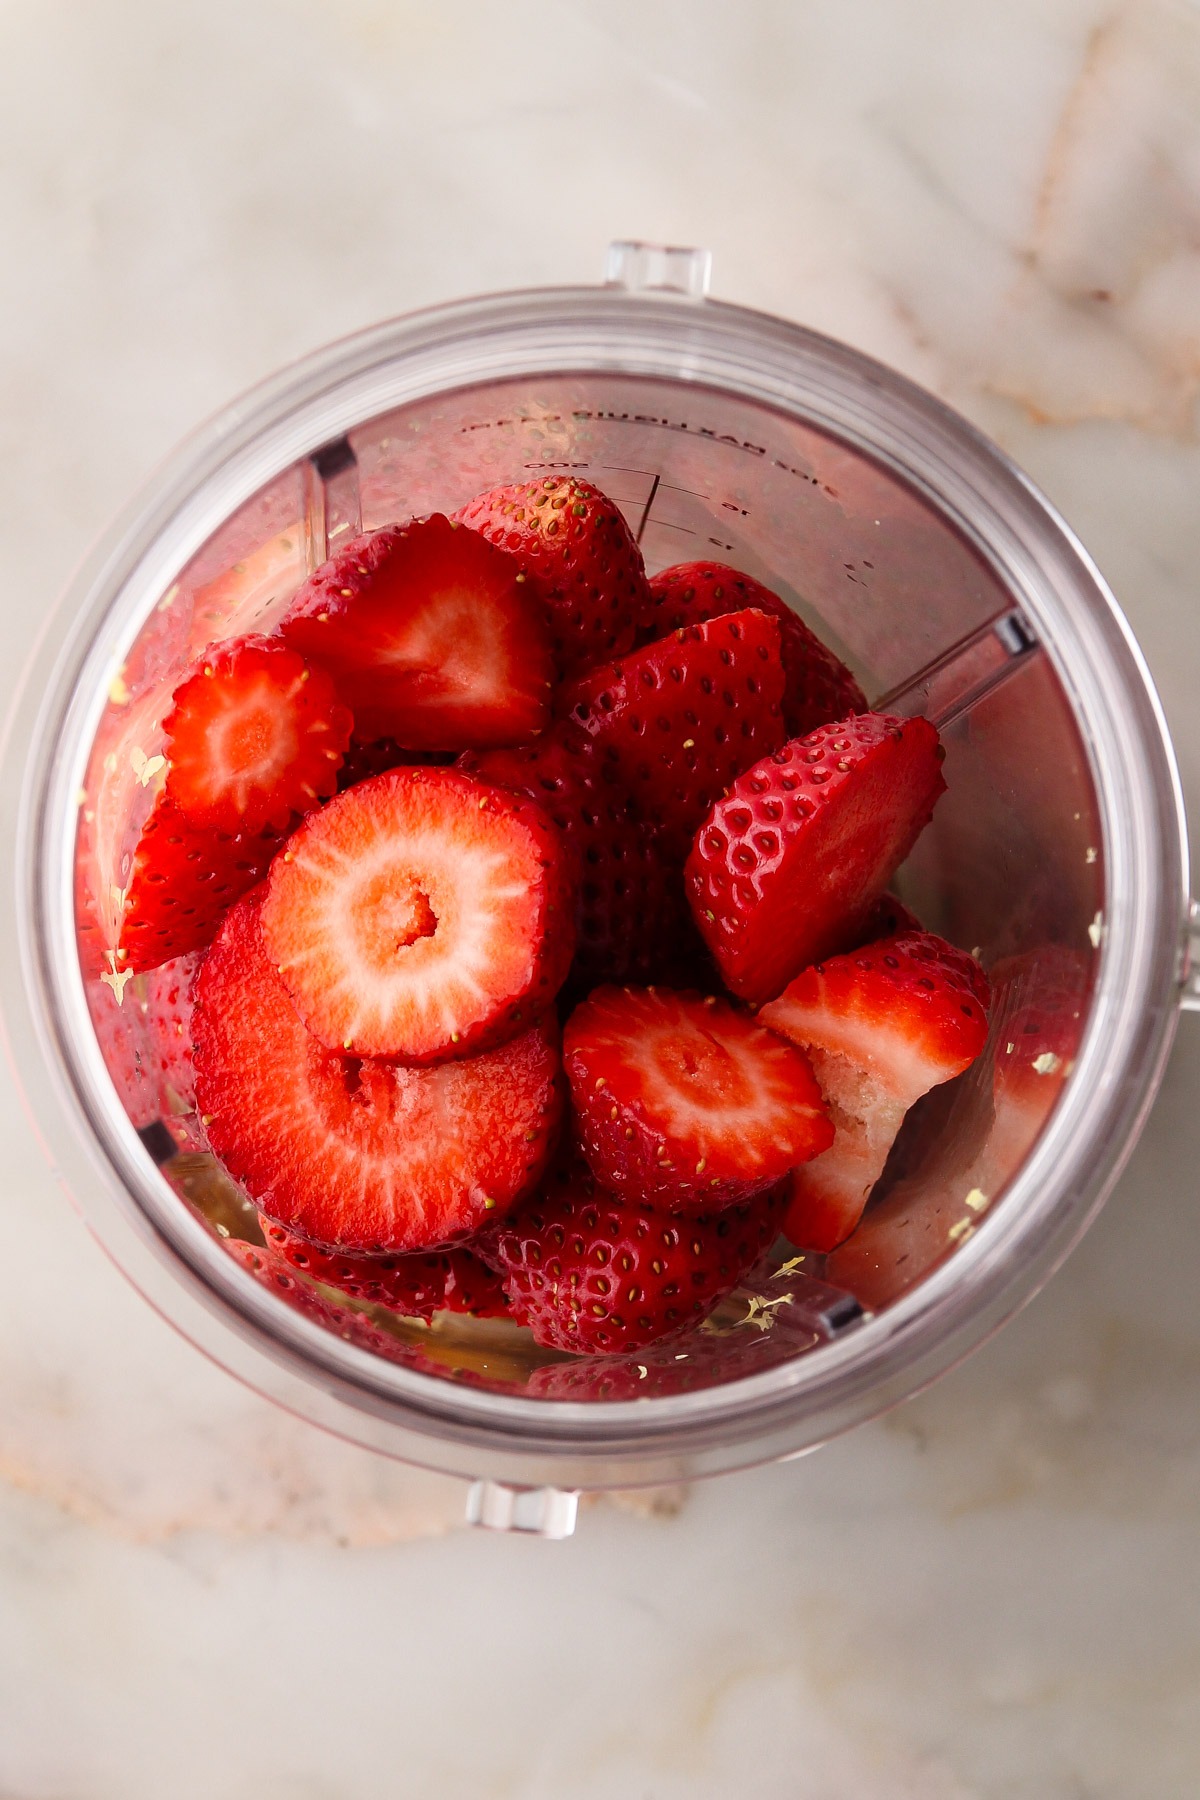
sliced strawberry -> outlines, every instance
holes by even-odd
[[[643,818],[659,827],[666,856],[681,862],[700,820],[738,774],[782,743],[785,732],[779,707],[783,686],[778,622],[754,610],[685,628],[614,663],[605,663],[570,683],[560,693],[559,707],[593,738],[634,799]]]
[[[283,639],[304,657],[329,671],[342,701],[354,711],[356,736],[364,740],[392,737],[412,750],[448,750],[525,742],[546,725],[554,669],[544,621],[516,562],[478,535],[436,514],[403,527],[390,526],[349,541],[302,585],[279,629]]]
[[[212,647],[174,692],[172,710],[164,721],[169,765],[167,785],[177,810],[192,824],[232,832],[255,832],[270,824],[280,829],[336,790],[338,770],[350,740],[354,718],[336,697],[330,677],[275,639],[245,637]]]
[[[943,1132],[931,1157],[870,1208],[858,1229],[829,1262],[829,1278],[855,1291],[866,1305],[878,1310],[912,1287],[973,1236],[1024,1163],[1050,1117],[1074,1065],[1086,1018],[1089,969],[1083,956],[1051,944],[1004,960],[993,969],[992,1038],[994,1062],[984,1093],[971,1094],[969,1123],[975,1128],[949,1144]],[[973,1088],[982,1070],[969,1078]]]
[[[533,799],[559,829],[573,857],[576,876],[576,953],[570,976],[571,987],[585,991],[602,982],[631,978],[652,979],[675,952],[681,931],[692,923],[684,905],[677,872],[664,863],[653,833],[635,821],[629,796],[613,775],[595,741],[569,721],[561,721],[530,747],[465,754],[459,764],[477,777]]]
[[[571,1015],[564,1032],[564,1061],[585,1155],[600,1183],[627,1201],[691,1214],[712,1212],[750,1198],[831,1145],[834,1133],[807,1057],[720,999],[658,989],[600,988]]]
[[[570,676],[607,656],[621,655],[632,646],[637,628],[650,609],[650,597],[640,551],[618,507],[591,484],[571,477],[546,477],[531,482],[488,490],[460,509],[454,517],[516,558],[546,604],[554,653],[563,676]]]
[[[860,941],[870,910],[924,827],[945,784],[941,772],[943,753],[936,731],[927,720],[864,714],[821,728],[766,757],[745,772],[714,806],[699,831],[685,869],[685,886],[695,919],[731,992],[756,1004],[772,998],[806,965]]]
[[[212,1152],[268,1216],[319,1244],[379,1254],[439,1248],[499,1216],[537,1182],[552,1146],[561,1112],[555,1032],[549,1018],[494,1052],[430,1068],[414,1068],[327,1052],[304,1028],[262,945],[257,894],[237,906],[227,917],[196,979],[193,1033],[197,1099]]]
[[[492,1241],[515,1318],[530,1327],[537,1344],[578,1353],[610,1352],[640,1347],[705,1317],[763,1255],[778,1235],[782,1205],[778,1189],[708,1218],[676,1219],[635,1207],[602,1190],[580,1157],[563,1157],[542,1194],[500,1225]]]
[[[328,1250],[313,1244],[263,1215],[259,1222],[268,1247],[290,1265],[314,1281],[367,1303],[382,1305],[407,1316],[430,1319],[437,1310],[449,1310],[483,1316],[504,1316],[509,1310],[499,1275],[466,1248],[393,1256],[372,1257],[351,1252]]]
[[[720,563],[702,561],[676,565],[661,571],[649,581],[653,612],[638,637],[641,645],[684,627],[752,607],[776,618],[780,624],[782,661],[786,680],[781,707],[788,736],[804,736],[820,725],[867,709],[867,699],[852,674],[778,595],[754,579]]]
[[[263,939],[304,1023],[328,1047],[419,1062],[469,1054],[523,1031],[553,999],[567,972],[575,944],[569,859],[559,833],[537,806],[452,768],[394,769],[345,792],[300,826],[272,867],[262,915]]]
[[[261,880],[280,845],[282,834],[270,826],[257,833],[231,833],[196,827],[185,820],[162,789],[139,837],[124,895],[118,953],[122,970],[147,970],[206,946],[212,939],[228,907]]]
[[[976,964],[967,973],[965,954],[929,932],[881,940],[803,971],[778,999],[761,1009],[760,1020],[807,1051],[837,1128],[831,1147],[794,1175],[785,1228],[792,1241],[804,1249],[831,1251],[855,1229],[907,1111],[920,1096],[964,1071],[981,1052],[987,1039],[986,978]]]

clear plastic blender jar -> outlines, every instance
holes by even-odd
[[[1185,833],[1173,757],[1147,670],[1110,593],[1063,521],[996,449],[933,398],[857,353],[787,322],[708,301],[704,254],[615,245],[603,289],[537,291],[467,301],[380,325],[265,382],[191,439],[95,554],[48,625],[11,719],[8,755],[27,758],[21,801],[4,822],[15,875],[3,996],[6,1039],[38,1129],[87,1221],[150,1302],[217,1361],[296,1412],[387,1454],[477,1479],[472,1508],[482,1522],[562,1534],[578,1489],[674,1481],[799,1453],[896,1402],[976,1346],[1048,1276],[1106,1197],[1150,1108],[1182,1002],[1194,1001]],[[80,939],[76,862],[99,759],[127,758],[131,795],[147,772],[138,726],[212,639],[272,627],[300,581],[349,535],[402,517],[455,509],[482,488],[563,470],[591,480],[620,503],[651,569],[703,557],[735,565],[784,595],[854,670],[875,709],[930,715],[946,742],[948,791],[899,884],[927,924],[981,956],[998,988],[989,1051],[969,1074],[915,1109],[859,1232],[831,1258],[781,1256],[687,1340],[593,1369],[536,1349],[514,1325],[441,1314],[427,1328],[303,1282],[288,1294],[260,1279],[256,1212],[207,1155],[194,1118],[129,1116],[112,1058],[137,1055],[136,1024],[106,1065],[92,1022],[122,979]],[[1073,1042],[1037,1056],[1017,1096],[997,1079],[1010,1025],[1067,991]]]

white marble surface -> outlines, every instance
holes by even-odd
[[[8,1264],[0,1320],[0,1792],[6,1800],[355,1800],[375,1793],[478,1800],[702,1800],[740,1790],[801,1800],[1191,1800],[1200,1789],[1200,1262],[1194,1206],[1200,1149],[1200,1021],[1186,1022],[1148,1134],[1102,1220],[1047,1292],[994,1342],[929,1394],[812,1458],[649,1503],[596,1505],[567,1546],[502,1541],[460,1531],[461,1489],[327,1439],[247,1394],[176,1339],[107,1266],[48,1177],[10,1088],[0,1086],[0,1237]],[[0,441],[7,512],[0,683],[12,680],[38,616],[90,539],[188,424],[284,358],[390,311],[504,285],[592,279],[610,236],[706,243],[716,253],[715,291],[831,329],[929,383],[991,431],[1056,498],[1116,586],[1160,680],[1195,821],[1200,803],[1200,643],[1194,583],[1200,560],[1200,8],[1183,0],[743,0],[559,0],[559,5],[409,0],[178,0],[10,0],[0,10]]]

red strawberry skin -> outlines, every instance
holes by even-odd
[[[193,1034],[196,1095],[211,1151],[268,1216],[322,1246],[383,1254],[438,1248],[468,1236],[535,1186],[553,1146],[562,1110],[556,1034],[549,1018],[494,1052],[425,1069],[340,1055],[327,1050],[306,1031],[262,945],[259,918],[261,895],[253,895],[229,913],[195,981]]]
[[[753,608],[776,618],[780,625],[782,661],[786,680],[781,706],[788,737],[804,736],[818,726],[868,709],[867,698],[851,673],[778,595],[752,578],[722,564],[700,561],[665,568],[649,580],[653,611],[637,640],[641,645],[675,630],[732,612]]]
[[[988,985],[983,970],[967,955],[931,933],[885,938],[803,971],[758,1017],[807,1051],[832,1112],[837,1131],[829,1151],[795,1173],[785,1228],[791,1240],[807,1250],[832,1251],[855,1229],[908,1109],[925,1093],[965,1071],[982,1051],[988,1037]]]
[[[639,626],[650,610],[651,600],[640,551],[618,507],[591,484],[571,477],[545,477],[535,481],[497,488],[478,496],[454,516],[464,524],[515,557],[545,603],[555,657],[563,677],[570,677],[605,657],[620,656],[632,647]]]
[[[806,1056],[720,999],[660,989],[606,988],[599,989],[575,1010],[565,1028],[563,1052],[575,1116],[588,1163],[603,1186],[629,1203],[693,1215],[711,1213],[753,1197],[832,1144],[834,1131]]]
[[[255,832],[269,825],[281,829],[336,789],[338,770],[351,737],[353,716],[337,699],[329,676],[280,642],[264,638],[246,637],[213,646],[174,692],[172,709],[164,722],[169,763],[167,782],[173,803],[192,824],[234,832]]]
[[[465,754],[459,765],[481,779],[524,795],[539,805],[560,832],[573,860],[576,883],[576,952],[569,979],[572,989],[586,991],[605,981],[650,979],[668,965],[690,923],[676,872],[664,863],[652,831],[635,820],[631,800],[612,772],[595,741],[569,721],[561,721],[532,746]]]
[[[941,771],[943,752],[934,727],[926,720],[864,714],[823,727],[768,756],[740,776],[704,819],[685,867],[685,887],[696,922],[730,991],[757,1005],[774,997],[801,968],[861,940],[870,911],[929,819],[945,784]]]
[[[562,688],[558,704],[595,742],[633,798],[642,818],[657,825],[667,859],[681,861],[707,811],[739,773],[784,742],[784,727],[780,707],[783,685],[778,621],[752,610],[687,627],[618,661],[602,664]]]
[[[117,954],[122,970],[145,971],[205,947],[211,941],[228,907],[260,881],[280,847],[281,834],[271,826],[257,833],[228,833],[192,825],[181,815],[164,787],[159,793],[138,841],[127,886]]]
[[[283,639],[307,660],[329,671],[341,699],[354,713],[356,737],[365,741],[391,737],[413,750],[449,750],[526,742],[548,723],[554,668],[544,619],[517,562],[483,538],[436,514],[406,526],[390,526],[349,541],[302,585],[279,629]]]
[[[395,1256],[373,1257],[315,1246],[264,1215],[259,1220],[267,1246],[292,1267],[317,1282],[366,1303],[379,1304],[404,1315],[429,1320],[438,1310],[450,1310],[482,1316],[505,1316],[509,1308],[499,1276],[466,1248]]]
[[[580,1157],[564,1158],[539,1197],[502,1223],[490,1242],[516,1319],[529,1326],[538,1344],[586,1355],[638,1348],[704,1318],[771,1246],[778,1234],[782,1202],[776,1190],[710,1218],[675,1219],[632,1206],[601,1189]]]
[[[421,1063],[472,1054],[521,1032],[552,1002],[569,968],[574,948],[574,894],[569,856],[558,831],[534,803],[452,768],[424,767],[391,770],[344,793],[299,827],[271,868],[261,920],[266,948],[307,1028],[330,1048]]]

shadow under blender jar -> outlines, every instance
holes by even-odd
[[[150,1302],[217,1361],[298,1414],[391,1455],[474,1478],[477,1519],[561,1535],[577,1489],[674,1481],[802,1452],[911,1393],[978,1343],[1047,1277],[1104,1199],[1150,1107],[1189,980],[1186,848],[1176,774],[1155,695],[1123,619],[1086,555],[1048,505],[995,449],[935,400],[864,357],[794,325],[705,299],[706,257],[616,246],[603,289],[533,291],[467,301],[388,323],[322,351],[257,388],[189,441],[97,552],[50,623],[10,722],[10,745],[29,745],[19,814],[7,822],[17,879],[4,992],[7,1038],[38,1130],[91,1227]],[[651,570],[702,557],[734,565],[781,593],[854,670],[874,708],[932,717],[945,741],[947,792],[896,885],[928,925],[982,958],[996,987],[989,1049],[968,1074],[918,1104],[858,1233],[838,1253],[777,1261],[688,1337],[604,1363],[541,1351],[513,1324],[439,1313],[429,1328],[299,1281],[289,1297],[254,1277],[257,1213],[204,1152],[194,1116],[129,1117],[91,1021],[115,1001],[113,961],[80,946],[76,851],[121,822],[94,816],[96,793],[132,795],[149,777],[143,739],[185,666],[211,640],[273,626],[301,580],[349,535],[409,516],[454,510],[482,488],[566,471],[596,483],[622,507]],[[1075,1001],[1072,1054],[1045,1052],[1015,1100],[994,1078],[1007,1024],[1065,986]],[[136,1004],[120,1050],[138,1054]]]

